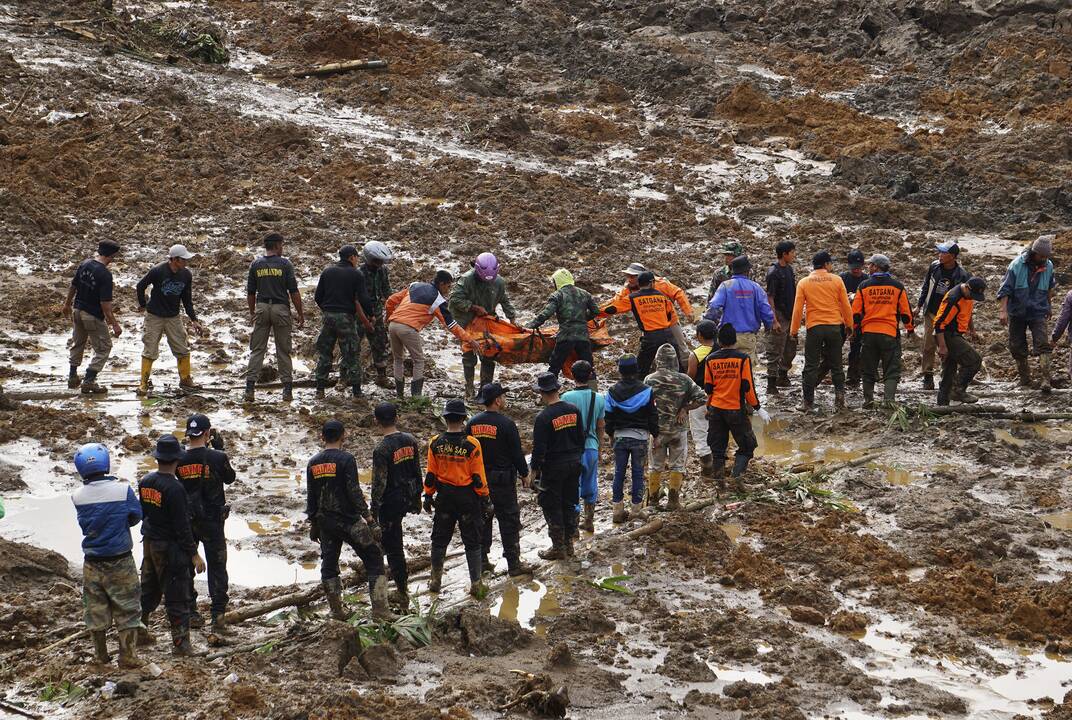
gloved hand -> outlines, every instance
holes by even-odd
[[[433,496],[427,494],[424,496],[423,507],[424,511],[430,514],[434,511],[435,504]]]
[[[368,523],[369,528],[376,543],[380,543],[382,538],[382,530],[378,523],[374,520],[369,520]]]
[[[489,497],[483,497],[481,500],[481,508],[483,516],[486,520],[491,519],[494,515],[494,509]]]
[[[218,451],[224,451],[224,441],[219,431],[214,428],[210,430],[210,439],[209,443],[212,448]]]
[[[771,419],[770,415],[766,409],[761,408],[756,412],[764,424],[770,423]]]
[[[204,559],[199,555],[201,554],[195,552],[193,559],[195,574],[200,574],[204,573],[206,569],[206,565]]]
[[[320,539],[320,531],[318,523],[314,521],[310,523],[309,533],[309,537],[311,541],[319,543]]]

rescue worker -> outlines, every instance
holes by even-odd
[[[404,398],[404,356],[407,351],[412,360],[411,396],[417,397],[423,395],[425,356],[420,333],[433,319],[437,319],[464,344],[470,337],[455,320],[447,307],[454,276],[444,270],[437,270],[432,283],[417,282],[391,296],[387,302],[385,311],[393,361],[393,379],[397,397]]]
[[[558,329],[555,339],[555,345],[550,355],[548,371],[557,375],[571,356],[575,355],[575,359],[593,362],[593,356],[588,327],[588,322],[599,315],[599,310],[591,294],[575,285],[572,273],[560,267],[552,274],[551,279],[556,289],[550,296],[545,306],[525,328],[538,329],[554,314],[558,323]]]
[[[599,495],[598,484],[600,447],[605,428],[605,397],[597,391],[592,364],[586,361],[578,360],[572,364],[571,369],[576,388],[561,395],[562,400],[577,407],[581,416],[581,422],[586,434],[585,446],[581,458],[582,467],[579,494],[583,507],[583,517],[579,523],[579,528],[587,532],[594,532],[594,515]]]
[[[617,524],[627,521],[630,516],[643,516],[645,478],[649,441],[659,435],[659,420],[652,389],[640,380],[638,358],[634,355],[624,355],[618,360],[619,381],[609,389],[605,396],[606,410],[605,428],[613,449],[615,468],[612,486],[613,522]],[[624,508],[624,481],[627,468],[631,470],[631,511]]]
[[[854,248],[847,253],[847,262],[848,270],[839,274],[845,287],[851,307],[859,286],[868,279],[868,274],[865,270],[865,257],[861,250]],[[849,346],[846,383],[848,387],[854,389],[860,385],[861,379],[861,360],[862,338],[858,332],[854,332],[849,341]],[[820,379],[826,374],[821,369]]]
[[[657,411],[659,430],[652,442],[652,453],[647,483],[647,507],[656,509],[662,492],[662,481],[666,479],[668,491],[666,510],[673,511],[681,509],[680,497],[685,478],[685,468],[688,451],[688,413],[694,409],[704,406],[707,398],[700,387],[694,383],[689,375],[679,372],[676,352],[671,344],[664,344],[656,353],[656,370],[645,378],[644,383],[653,389],[653,397]],[[723,283],[716,295],[724,290],[728,283]]]
[[[186,421],[186,449],[176,468],[176,475],[186,491],[192,531],[195,543],[204,545],[208,585],[211,602],[211,628],[218,634],[226,634],[225,615],[228,603],[227,545],[224,528],[230,509],[226,503],[225,486],[236,481],[236,474],[224,449],[224,442],[221,434],[212,426],[208,417],[202,414],[193,414]],[[190,576],[190,626],[200,627],[205,624],[197,609],[197,593]]]
[[[971,276],[957,261],[961,250],[956,242],[944,242],[934,246],[939,258],[931,263],[924,278],[916,308],[917,316],[922,313],[924,325],[921,365],[923,389],[934,391],[934,379],[935,355],[937,345],[933,323],[940,304],[946,293],[953,287],[967,282]]]
[[[723,324],[728,323],[733,325],[737,331],[737,348],[748,353],[754,368],[758,363],[759,330],[762,325],[768,332],[781,329],[762,287],[750,279],[751,265],[747,256],[741,255],[730,262],[732,277],[721,283],[710,303],[704,318]]]
[[[167,261],[152,267],[136,285],[138,312],[146,312],[143,334],[143,346],[139,387],[136,394],[145,395],[150,391],[152,365],[159,355],[159,345],[162,335],[166,337],[169,347],[176,359],[180,381],[180,388],[194,389],[187,333],[179,313],[181,304],[197,335],[204,335],[204,330],[195,313],[192,301],[192,274],[187,267],[188,261],[194,257],[183,245],[177,244],[170,247]],[[145,292],[151,285],[152,289],[147,301]]]
[[[370,512],[381,528],[381,542],[397,591],[397,604],[406,611],[409,607],[408,572],[403,543],[403,519],[407,513],[419,514],[421,509],[421,496],[423,484],[419,443],[413,435],[399,430],[397,426],[398,407],[392,403],[381,403],[374,408],[374,417],[382,437],[374,449]]]
[[[538,376],[534,388],[545,408],[534,419],[531,463],[534,486],[548,526],[551,547],[538,553],[541,558],[547,560],[573,559],[575,553],[574,534],[577,527],[577,505],[579,498],[579,483],[581,472],[581,457],[587,440],[578,408],[560,398],[560,383],[557,375],[546,371]]]
[[[528,466],[516,423],[503,413],[507,391],[498,383],[491,383],[482,387],[475,400],[486,409],[469,419],[465,429],[468,435],[477,439],[480,444],[483,465],[493,513],[486,515],[481,529],[483,571],[493,570],[489,555],[492,543],[493,518],[498,521],[500,537],[510,576],[529,575],[534,569],[521,561],[520,538],[521,523],[517,492],[517,483],[520,476],[523,487],[530,487]]]
[[[352,454],[342,449],[346,436],[344,425],[339,420],[329,420],[323,425],[321,435],[324,448],[309,460],[306,471],[307,489],[306,514],[310,524],[309,538],[320,545],[322,586],[333,618],[346,621],[350,615],[343,605],[339,563],[343,543],[350,545],[362,561],[370,589],[371,615],[377,619],[390,619],[394,617],[388,608],[386,579],[384,575],[384,554],[378,543],[380,528],[370,512],[359,484],[356,460]]]
[[[694,310],[685,291],[662,276],[655,276],[652,287],[667,296],[690,322],[694,317]],[[631,263],[624,272],[626,282],[612,301],[625,302],[630,294],[640,289],[638,278],[642,273],[647,272],[647,268],[641,263]],[[679,360],[683,369],[687,362],[689,347],[682,328],[677,310],[675,310],[673,320],[670,328],[673,335],[673,344],[678,353]]]
[[[795,273],[792,266],[796,257],[795,243],[788,241],[781,241],[775,247],[777,259],[768,270],[766,277],[766,292],[769,304],[774,312],[777,328],[773,325],[768,337],[768,346],[766,358],[767,370],[767,394],[778,394],[778,387],[789,387],[789,372],[797,351],[796,337],[790,333],[790,320],[792,316],[796,287]],[[706,425],[703,437],[706,437]]]
[[[736,241],[728,241],[723,244],[722,248],[724,257],[724,265],[715,270],[710,283],[707,304],[709,305],[713,298],[719,286],[724,282],[732,277],[732,269],[730,265],[735,258],[745,254],[742,244]]]
[[[376,382],[378,386],[389,389],[394,385],[387,376],[388,341],[385,311],[387,301],[393,293],[387,266],[394,258],[393,253],[387,245],[379,241],[369,241],[363,246],[362,253],[363,262],[358,271],[363,275],[371,309],[367,314],[374,330],[367,335],[374,366],[377,373]],[[359,332],[358,367],[360,371],[360,341],[363,334]]]
[[[934,323],[939,355],[943,361],[943,371],[938,391],[937,404],[941,406],[949,404],[950,399],[965,403],[975,403],[979,399],[968,393],[967,388],[982,365],[982,357],[964,338],[965,334],[975,335],[972,319],[974,302],[983,301],[986,284],[981,277],[973,277],[966,282],[955,286],[947,292],[940,304]]]
[[[437,435],[429,441],[424,488],[423,508],[426,512],[433,513],[431,537],[431,575],[428,586],[429,592],[438,593],[441,589],[443,570],[447,549],[457,526],[463,543],[470,579],[470,595],[481,600],[488,590],[482,581],[482,555],[481,532],[483,518],[492,513],[480,442],[465,431],[465,424],[468,415],[464,400],[451,398],[445,405],[442,414],[447,426],[446,432]]]
[[[471,270],[465,273],[454,286],[448,301],[448,310],[463,328],[468,328],[475,318],[495,314],[497,307],[501,305],[504,315],[512,322],[516,320],[517,313],[509,298],[504,280],[499,275],[499,263],[492,253],[486,252],[478,255]],[[470,348],[463,353],[462,361],[467,397],[473,397],[475,393],[476,368],[478,357],[476,349]],[[480,356],[480,387],[494,381],[495,359]]]
[[[792,318],[790,324],[790,334],[796,339],[806,310],[805,366],[803,376],[803,399],[799,411],[813,412],[815,391],[818,382],[820,366],[824,358],[831,368],[835,391],[835,410],[845,409],[845,378],[842,364],[841,347],[845,337],[852,334],[852,314],[844,284],[840,277],[830,272],[832,261],[829,252],[821,251],[813,256],[813,273],[801,280],[797,286]]]
[[[276,356],[280,378],[283,386],[282,399],[286,402],[293,400],[292,339],[291,303],[294,307],[295,317],[293,323],[299,328],[304,326],[304,312],[293,266],[289,260],[283,257],[283,237],[276,233],[270,233],[264,239],[265,254],[251,263],[247,280],[247,295],[248,309],[253,322],[250,338],[250,356],[245,374],[245,388],[244,401],[252,403],[255,399],[255,384],[260,374],[270,335],[274,335]]]
[[[638,290],[629,294],[623,298],[620,293],[609,303],[602,308],[601,312],[610,315],[631,311],[642,333],[641,343],[638,355],[638,366],[640,375],[645,376],[649,373],[657,350],[663,344],[673,342],[672,324],[676,316],[672,303],[668,296],[653,288],[655,277],[651,271],[644,271],[638,278]]]
[[[1052,387],[1052,348],[1047,322],[1051,312],[1051,303],[1055,283],[1053,263],[1050,259],[1054,235],[1044,235],[1036,239],[1031,246],[1011,262],[997,294],[1001,306],[1000,323],[1008,327],[1010,352],[1016,361],[1020,386],[1029,388],[1032,384],[1029,360],[1027,333],[1030,329],[1032,351],[1039,359],[1041,380],[1040,389],[1043,394],[1050,394]]]
[[[696,334],[698,345],[690,354],[687,373],[699,389],[704,386],[706,361],[714,351],[718,328],[717,324],[710,320],[701,320],[696,327]],[[700,406],[689,411],[689,422],[694,446],[701,464],[701,477],[713,477],[713,463],[710,447],[707,441],[708,428],[707,411],[706,406]]]
[[[72,320],[73,330],[69,360],[68,388],[80,388],[83,394],[106,394],[108,389],[95,381],[108,359],[112,346],[112,339],[108,333],[109,327],[117,339],[123,332],[113,313],[113,277],[108,267],[120,250],[120,245],[108,240],[99,242],[96,257],[83,261],[75,271],[62,310],[65,317]],[[84,377],[80,379],[78,374],[87,343],[93,348],[93,355]]]
[[[736,331],[731,324],[723,324],[718,331],[719,350],[711,353],[705,364],[704,388],[708,395],[707,408],[709,423],[708,443],[712,450],[714,470],[712,475],[718,482],[719,490],[725,490],[725,462],[729,438],[731,434],[737,446],[732,474],[737,491],[743,491],[741,479],[758,445],[745,404],[751,406],[765,423],[770,422],[769,414],[761,408],[755,391],[754,376],[748,354],[736,349]]]
[[[1059,316],[1054,328],[1051,338],[1051,346],[1055,347],[1060,339],[1072,322],[1072,289],[1065,296]],[[1072,351],[1069,355],[1068,372],[1069,380],[1072,380]],[[1070,331],[1070,337],[1072,337],[1072,331]]]
[[[163,597],[171,630],[173,654],[181,656],[201,655],[205,652],[191,643],[189,633],[190,588],[192,581],[190,575],[192,562],[194,571],[199,574],[205,571],[205,563],[198,554],[190,523],[186,492],[174,473],[183,451],[179,441],[168,433],[158,439],[153,456],[157,461],[158,469],[142,477],[138,486],[142,515],[143,556],[141,570],[141,623],[147,628],[150,615],[159,605]],[[152,639],[147,630],[139,629],[138,644],[151,644]]]
[[[355,246],[348,244],[339,249],[339,260],[321,272],[313,298],[321,311],[322,319],[321,328],[315,344],[318,354],[318,360],[315,371],[317,399],[324,397],[333,360],[336,343],[339,347],[341,379],[350,387],[354,398],[362,395],[362,370],[360,362],[360,346],[358,321],[368,334],[375,332],[367,314],[373,310],[365,285],[365,276],[356,269],[358,252]]]
[[[106,633],[114,622],[118,630],[119,650],[118,666],[122,668],[137,668],[144,664],[136,655],[137,634],[141,626],[140,589],[139,578],[132,554],[133,543],[129,529],[142,520],[141,506],[131,486],[110,475],[110,456],[106,447],[98,443],[81,445],[74,457],[74,463],[83,483],[71,496],[83,536],[83,602],[85,623],[93,642],[95,663],[105,664],[111,661],[107,648]]]
[[[890,258],[876,253],[869,259],[869,277],[856,288],[852,304],[855,337],[861,337],[861,371],[863,383],[864,408],[874,408],[874,387],[880,362],[883,369],[883,401],[888,406],[894,403],[901,372],[901,348],[899,327],[902,323],[909,335],[914,335],[912,312],[903,284],[890,275]]]

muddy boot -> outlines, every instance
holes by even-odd
[[[790,387],[791,383],[789,378],[788,371],[784,371],[779,369],[778,379],[777,383],[779,387]]]
[[[471,582],[469,591],[469,595],[473,598],[479,601],[483,600],[487,595],[489,591],[488,588],[483,581],[479,579]]]
[[[192,378],[191,358],[188,354],[177,358],[177,363],[180,380],[179,385],[182,390],[194,390],[198,389]]]
[[[144,613],[141,615],[141,626],[137,630],[137,645],[140,647],[146,647],[155,644],[155,639],[148,629],[149,619],[149,615]]]
[[[1022,387],[1029,387],[1032,385],[1032,381],[1028,358],[1019,358],[1016,360],[1019,379],[1019,385]]]
[[[583,519],[579,527],[586,532],[590,533],[594,532],[594,520],[595,504],[585,501],[583,503]]]
[[[575,556],[575,548],[573,536],[568,531],[564,537],[564,542],[563,549],[566,559],[573,559]]]
[[[631,504],[629,513],[631,518],[640,519],[642,520],[647,519],[648,515],[643,502]]]
[[[1040,389],[1043,395],[1052,393],[1052,354],[1046,353],[1039,356],[1041,380]]]
[[[291,402],[293,399],[293,384],[290,382],[284,382],[282,389],[282,398],[281,398],[283,402]]]
[[[355,398],[359,398],[363,396],[362,386],[359,384],[355,384],[351,386],[351,396]]]
[[[253,403],[255,400],[255,381],[247,380],[243,397],[243,401],[247,403]]]
[[[327,599],[331,615],[335,619],[343,621],[347,620],[350,616],[343,606],[341,580],[337,577],[331,579],[322,581],[325,597]]]
[[[217,635],[227,637],[232,636],[236,633],[229,625],[226,620],[226,612],[214,612],[211,614],[210,627],[210,632]]]
[[[94,662],[98,664],[107,664],[111,662],[111,657],[108,652],[107,646],[106,633],[105,629],[100,631],[92,631],[91,635],[94,651]]]
[[[494,360],[486,358],[481,358],[480,367],[480,387],[493,382],[496,364]]]
[[[98,395],[107,394],[108,390],[107,388],[98,384],[95,379],[98,374],[92,370],[87,370],[85,377],[81,385],[81,394]]]
[[[404,378],[394,378],[394,387],[396,395],[396,398],[400,400],[404,398],[405,394],[405,382]]]
[[[118,667],[125,669],[136,669],[144,666],[145,662],[138,657],[136,653],[136,647],[138,643],[138,629],[127,629],[118,631],[119,645],[119,650]]]
[[[711,478],[713,476],[714,466],[711,454],[709,454],[700,456],[701,472],[701,477]]]
[[[874,394],[874,387],[873,383],[864,383],[862,390],[864,401],[862,407],[864,409],[875,409]]]
[[[779,395],[778,380],[777,376],[770,376],[769,374],[767,385],[767,395]]]
[[[423,396],[423,391],[424,379],[420,379],[411,381],[410,386],[410,393],[412,397],[419,397]]]
[[[539,551],[538,556],[544,560],[561,560],[566,557],[565,550],[565,545],[566,541],[564,528],[560,526],[552,526],[548,525],[548,534],[552,543],[550,548]]]
[[[81,379],[78,374],[78,368],[75,366],[71,366],[69,374],[67,387],[70,389],[78,389],[81,384]]]
[[[482,553],[481,562],[482,574],[485,574],[494,572],[494,565],[491,560],[489,555],[486,553]]]
[[[519,545],[512,545],[504,549],[504,554],[508,564],[508,576],[514,577],[533,574],[534,568],[524,563],[520,557],[520,549]]]
[[[189,627],[197,629],[205,627],[205,622],[203,616],[195,610],[192,610],[189,617],[188,622]]]
[[[432,593],[439,593],[441,589],[442,585],[443,568],[442,561],[438,565],[434,563],[433,564],[430,571],[430,578],[428,584],[428,591]]]
[[[924,373],[923,375],[922,386],[924,390],[932,391],[935,390],[934,376],[933,373]]]
[[[378,386],[385,389],[391,389],[395,386],[392,380],[388,376],[386,367],[376,367],[377,375],[375,382]]]
[[[628,511],[624,508],[624,501],[614,502],[613,506],[612,522],[615,524],[620,524],[628,521],[629,517]]]
[[[193,644],[190,639],[189,625],[172,625],[172,654],[176,656],[189,657],[201,656],[207,654],[206,650]]]
[[[750,457],[738,456],[735,459],[734,466],[732,472],[733,478],[741,478],[746,471],[750,461]]]
[[[814,387],[809,387],[805,386],[802,390],[802,399],[801,403],[797,408],[798,411],[805,413],[813,413],[815,408],[814,403],[814,397],[815,391]]]
[[[724,461],[718,461],[713,464],[712,477],[717,483],[718,492],[724,492],[726,488],[725,480],[726,472]]]
[[[835,390],[835,400],[834,404],[835,412],[839,412],[846,409],[846,399],[844,390]]]
[[[315,393],[315,397],[318,399],[324,399],[326,394],[326,387],[324,383],[318,381],[316,386]]]
[[[465,398],[472,398],[476,396],[475,381],[475,373],[476,371],[474,366],[464,365],[463,369],[465,384]]]
[[[967,392],[963,386],[957,385],[953,387],[951,394],[951,399],[952,399],[965,404],[972,404],[978,402],[979,398]]]
[[[141,365],[139,385],[136,391],[136,395],[143,396],[148,394],[152,385],[150,380],[152,367],[154,360],[143,357],[141,359]]]
[[[669,475],[668,483],[669,487],[668,492],[668,501],[666,507],[667,511],[675,511],[681,508],[680,498],[681,490],[684,480],[684,474],[680,472],[672,471]]]
[[[646,506],[654,510],[659,510],[658,505],[661,494],[663,471],[651,471],[648,476],[647,481]]]
[[[379,575],[371,584],[370,594],[371,610],[371,616],[375,619],[380,621],[393,622],[398,620],[398,616],[390,610],[388,605],[387,588],[388,581],[385,575]]]

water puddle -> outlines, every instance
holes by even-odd
[[[724,523],[719,526],[731,541],[736,542],[744,532],[743,524],[735,523]]]
[[[542,636],[546,634],[546,624],[549,619],[559,614],[561,610],[558,600],[559,588],[552,588],[536,579],[526,584],[508,583],[502,594],[491,607],[490,614],[501,619],[517,623],[525,628],[531,629],[538,635]]]
[[[1063,530],[1072,530],[1072,511],[1062,511],[1064,512],[1053,513],[1039,516],[1040,519],[1056,529]]]
[[[1026,446],[1027,441],[1013,436],[1010,431],[1002,428],[997,428],[993,430],[993,435],[996,441],[1019,448]]]

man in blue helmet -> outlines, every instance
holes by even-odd
[[[106,633],[114,620],[118,629],[120,653],[118,663],[121,668],[136,668],[142,665],[135,651],[141,614],[139,577],[131,551],[133,546],[130,529],[142,520],[141,506],[131,486],[110,475],[110,457],[106,447],[98,442],[81,446],[74,456],[74,462],[84,484],[71,495],[83,535],[84,568],[83,573],[83,599],[86,625],[93,641],[95,662],[105,664],[111,660],[107,650]]]

